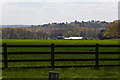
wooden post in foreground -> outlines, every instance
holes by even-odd
[[[51,68],[54,69],[54,43],[51,43]]]
[[[58,80],[58,74],[60,73],[56,72],[49,72],[49,80]]]
[[[7,43],[3,44],[3,48],[4,54],[3,53],[4,57],[4,67],[7,68],[8,67],[7,56],[7,44],[5,44]]]

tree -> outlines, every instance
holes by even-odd
[[[116,21],[110,23],[106,29],[104,35],[105,37],[110,38],[116,38],[120,37],[120,20],[116,20]]]
[[[97,33],[99,34],[97,35],[100,40],[103,40],[107,37],[103,36],[105,32],[105,30],[103,29],[99,32],[101,33]]]

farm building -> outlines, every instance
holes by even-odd
[[[82,40],[84,38],[82,37],[71,37],[67,38],[63,38],[66,40]]]
[[[64,39],[64,36],[60,35],[59,36],[58,34],[57,39]]]

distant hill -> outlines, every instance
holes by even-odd
[[[97,21],[91,20],[93,21],[86,21],[88,22],[81,21],[83,22],[76,21],[68,23],[66,22],[67,23],[62,22],[64,23],[53,23],[49,24],[51,23],[35,26],[38,27],[45,27],[58,28],[67,28],[80,27],[94,28],[103,28],[107,27],[109,23],[105,21]]]
[[[0,27],[32,27],[37,25],[0,25]]]
[[[74,22],[70,22],[70,23],[67,22],[63,23],[65,22],[59,23],[51,23],[40,25],[0,25],[0,27],[41,27],[48,28],[46,27],[51,28],[68,28],[81,27],[94,28],[106,28],[108,26],[109,22],[103,21],[93,21],[95,20],[85,22],[85,21],[80,22],[75,20]]]

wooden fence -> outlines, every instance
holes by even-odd
[[[99,47],[120,47],[120,45],[97,45],[99,44],[93,45],[54,45],[53,43],[50,45],[7,45],[6,43],[2,45],[3,49],[3,53],[2,53],[4,57],[4,60],[1,61],[4,62],[4,67],[2,68],[8,68],[8,62],[36,62],[47,61],[51,62],[51,66],[47,66],[31,67],[20,67],[23,68],[43,68],[45,67],[54,69],[55,68],[64,68],[79,67],[94,67],[96,68],[106,66],[118,66],[120,67],[119,63],[118,65],[99,65],[99,61],[120,61],[120,58],[105,58],[99,59],[99,54],[113,54],[117,55],[115,54],[120,54],[120,52],[99,52]],[[31,59],[27,60],[23,60],[25,59],[19,60],[21,59],[13,60],[8,60],[7,54],[8,55],[17,55],[19,54],[23,55],[26,54],[34,54],[32,55],[37,54],[49,54],[51,55],[51,59],[39,59],[29,60]],[[46,47],[44,48],[48,47],[51,48],[51,52],[7,52],[7,48],[9,48],[10,47],[19,47],[17,48],[22,47]],[[56,48],[57,47],[93,47],[95,48],[95,52],[55,52],[54,48]],[[95,56],[95,58],[93,59],[55,59],[54,53],[55,54],[69,54],[67,55],[72,54],[89,54],[87,55],[94,54]],[[55,62],[57,61],[95,61],[95,64],[93,65],[79,65],[63,66],[55,66]]]

